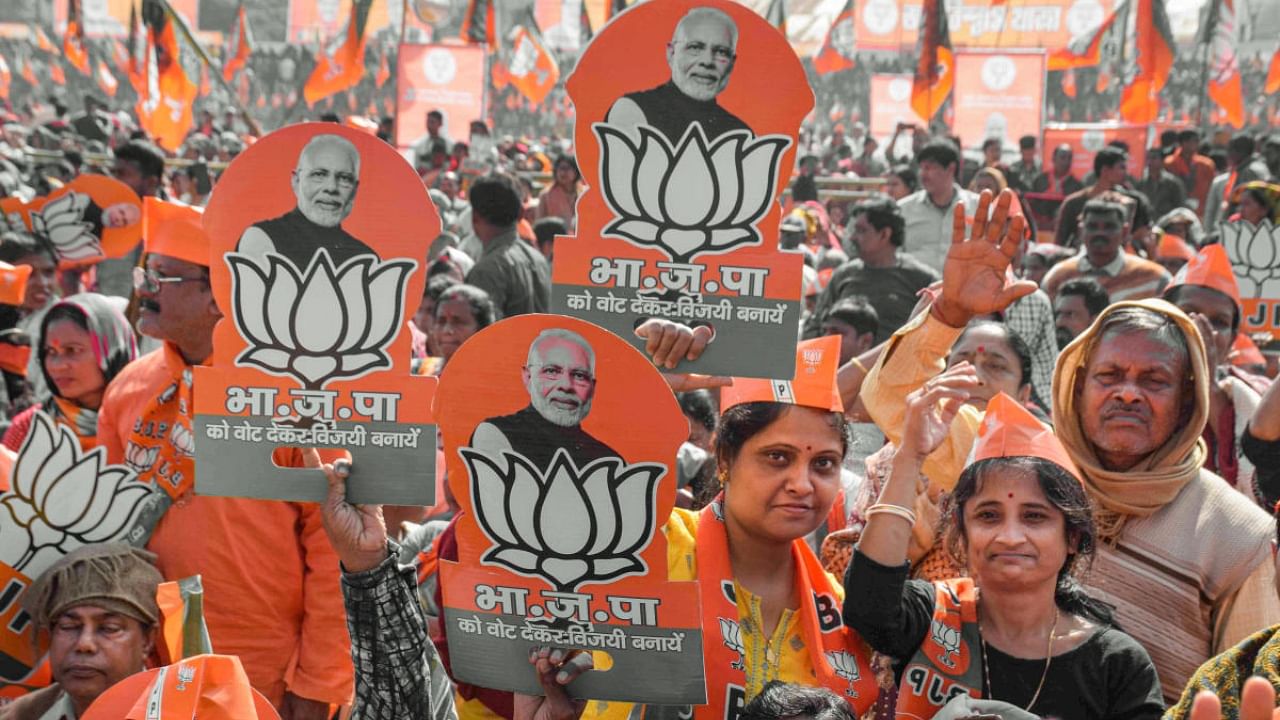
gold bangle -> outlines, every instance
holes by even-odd
[[[914,526],[916,522],[916,514],[910,509],[897,505],[880,503],[873,505],[867,509],[865,514],[868,519],[877,514],[883,514],[892,515],[907,520],[910,525]]]
[[[861,371],[863,375],[869,375],[869,371],[861,361],[860,361],[856,356],[850,359],[850,363],[855,367]]]

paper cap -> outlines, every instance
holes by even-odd
[[[1238,333],[1233,341],[1228,358],[1229,362],[1234,366],[1246,368],[1257,365],[1267,365],[1267,360],[1252,339],[1246,333]]]
[[[842,340],[837,336],[828,336],[801,342],[797,345],[795,377],[789,380],[776,379],[734,378],[732,385],[721,390],[722,412],[736,405],[754,402],[773,402],[804,406],[835,412],[844,412],[836,381]]]
[[[160,254],[206,267],[210,266],[210,242],[202,226],[202,210],[192,206],[164,201],[148,196],[144,201],[144,233],[145,251],[149,254]]]
[[[1241,303],[1239,289],[1231,263],[1222,245],[1208,245],[1201,249],[1175,276],[1164,292],[1166,297],[1173,288],[1184,285],[1192,285],[1205,287],[1218,291],[1231,298],[1238,307]]]
[[[206,720],[278,720],[280,716],[268,700],[251,686],[238,657],[211,654],[191,657],[170,665],[136,674],[118,683],[99,696],[83,715],[81,720]]]
[[[24,301],[27,283],[32,271],[32,267],[28,265],[20,265],[16,266],[0,261],[0,303],[10,305],[21,306]]]
[[[1192,247],[1180,237],[1166,232],[1162,234],[1155,252],[1156,258],[1175,258],[1189,261],[1194,258],[1196,254]]]
[[[971,462],[1000,457],[1034,457],[1049,461],[1063,468],[1079,479],[1080,474],[1064,447],[1050,428],[1041,423],[1031,412],[1005,393],[999,393],[989,401],[974,447]]]

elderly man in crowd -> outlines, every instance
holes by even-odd
[[[318,250],[324,248],[336,266],[355,256],[375,253],[370,247],[344,230],[340,225],[352,211],[359,182],[361,160],[357,148],[348,140],[338,135],[316,135],[303,147],[292,175],[291,184],[296,200],[296,207],[281,217],[257,223],[244,232],[237,247],[239,252],[260,257],[272,252],[285,256],[300,269],[306,268]]]
[[[1171,279],[1168,271],[1158,264],[1126,252],[1123,248],[1129,235],[1130,202],[1127,196],[1116,193],[1104,193],[1090,199],[1084,206],[1079,218],[1078,236],[1084,241],[1081,254],[1061,262],[1054,266],[1044,278],[1043,289],[1054,298],[1061,284],[1077,277],[1093,276],[1107,291],[1112,301],[1157,297]]]
[[[163,347],[126,366],[107,388],[99,415],[99,438],[109,462],[122,463],[129,457],[141,480],[154,484],[164,509],[147,547],[158,555],[160,571],[170,580],[201,574],[206,592],[205,613],[213,648],[240,657],[251,682],[279,708],[284,719],[327,718],[329,706],[347,703],[352,690],[351,660],[338,589],[337,558],[325,537],[316,505],[195,495],[192,429],[192,366],[205,363],[211,354],[214,327],[221,316],[209,284],[209,243],[198,210],[149,199],[145,212],[146,262],[136,273],[140,332],[163,341]],[[278,465],[296,465],[301,461],[280,451]]]
[[[54,684],[0,707],[0,720],[72,720],[81,717],[90,704],[114,684],[141,670],[153,649],[160,613],[156,599],[156,588],[163,580],[151,553],[121,543],[82,546],[58,560],[36,580],[23,596],[22,605],[37,627],[48,632],[50,667]]]
[[[671,40],[666,46],[666,58],[671,71],[670,81],[653,89],[627,94],[615,102],[606,116],[606,124],[624,128],[646,125],[655,128],[676,145],[694,122],[699,124],[708,140],[712,140],[727,132],[750,129],[742,120],[718,104],[717,98],[727,86],[736,61],[738,28],[728,13],[712,7],[694,7],[677,24]]]

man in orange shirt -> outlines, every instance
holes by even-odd
[[[1178,132],[1179,148],[1165,159],[1165,166],[1168,171],[1182,181],[1187,192],[1188,204],[1203,219],[1205,204],[1211,183],[1217,172],[1216,167],[1211,159],[1199,153],[1201,140],[1199,132],[1193,128]]]
[[[138,331],[164,341],[164,346],[126,366],[106,390],[99,418],[99,437],[111,463],[129,462],[143,480],[156,484],[160,518],[147,547],[159,556],[158,566],[167,580],[201,574],[205,590],[204,612],[215,651],[239,656],[251,683],[272,701],[285,720],[328,719],[331,705],[347,703],[353,692],[353,676],[337,558],[324,533],[318,505],[195,495],[191,400],[191,368],[211,356],[213,328],[220,317],[209,283],[209,244],[196,209],[147,198],[145,211],[146,267],[134,271],[139,303]]]

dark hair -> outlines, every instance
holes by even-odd
[[[1252,155],[1256,149],[1256,144],[1253,138],[1246,134],[1238,134],[1230,139],[1227,146],[1230,153],[1242,158]]]
[[[141,173],[145,177],[162,178],[164,171],[164,156],[162,151],[152,143],[140,140],[131,140],[122,146],[115,149],[115,157],[119,160],[129,161],[137,165]]]
[[[918,187],[918,177],[914,168],[910,164],[902,163],[894,166],[889,173],[899,178],[911,191],[915,191]]]
[[[684,414],[710,432],[716,431],[718,412],[715,400],[709,391],[702,389],[677,393],[677,399]]]
[[[1241,318],[1241,312],[1239,304],[1231,297],[1217,289],[1202,285],[1196,285],[1196,286],[1213,293],[1231,303],[1233,309],[1232,330],[1233,335],[1238,331]],[[1178,299],[1181,293],[1189,285],[1185,284],[1171,285],[1164,291],[1163,298],[1174,305],[1178,305]],[[1209,341],[1205,338],[1206,343]]]
[[[1105,288],[1095,279],[1091,277],[1077,277],[1062,283],[1057,292],[1057,296],[1077,296],[1081,297],[1091,317],[1097,317],[1110,303],[1109,295]]]
[[[1019,138],[1019,149],[1035,149],[1038,141],[1036,136],[1032,135],[1025,135]]]
[[[1177,132],[1177,141],[1180,143],[1184,143],[1193,140],[1200,141],[1201,136],[1198,130],[1194,129],[1185,129]]]
[[[319,121],[324,122],[337,123],[341,123],[341,119],[336,112],[329,111],[322,113],[319,117]]]
[[[854,328],[859,335],[869,333],[876,334],[879,330],[880,322],[877,311],[864,296],[854,295],[841,300],[827,313],[827,319],[834,319],[845,323]]]
[[[552,243],[557,235],[565,235],[568,231],[567,226],[565,222],[562,218],[554,216],[548,216],[539,219],[533,223],[533,230],[537,246]]]
[[[439,274],[429,278],[426,284],[423,297],[431,300],[437,302],[442,294],[447,290],[452,287],[462,284],[456,277],[448,274]]]
[[[988,147],[995,146],[1003,148],[1003,143],[1001,139],[993,137],[984,140],[981,147],[985,151]]]
[[[878,195],[858,202],[850,210],[850,217],[855,219],[859,215],[865,215],[868,221],[876,230],[891,229],[890,241],[896,247],[902,247],[905,237],[905,222],[898,206],[889,196]]]
[[[432,109],[427,112],[426,117],[434,117],[439,119],[443,122],[443,113],[438,109]]]
[[[1109,145],[1100,149],[1094,157],[1094,163],[1093,167],[1095,176],[1100,175],[1103,169],[1113,167],[1118,164],[1125,164],[1127,161],[1127,152],[1115,146]]]
[[[771,680],[738,714],[739,720],[780,720],[800,717],[809,720],[857,720],[847,702],[828,688]]]
[[[33,255],[43,255],[56,263],[57,259],[55,251],[50,243],[44,237],[26,232],[14,231],[10,231],[0,234],[0,261],[12,264],[18,264],[21,259]]]
[[[1074,576],[1073,572],[1083,560],[1086,568],[1096,552],[1097,540],[1092,507],[1079,479],[1057,464],[1038,457],[1016,456],[991,458],[977,461],[964,469],[947,503],[945,517],[947,516],[946,547],[956,560],[964,561],[963,544],[965,533],[964,506],[979,490],[981,482],[995,469],[1014,469],[1033,473],[1047,500],[1063,514],[1067,542],[1074,540],[1076,546],[1058,573],[1054,596],[1055,604],[1063,611],[1107,625],[1116,626],[1111,606],[1090,597]]]
[[[446,302],[455,301],[462,301],[468,304],[477,325],[477,330],[485,328],[494,323],[498,318],[498,314],[488,293],[479,287],[465,284],[456,284],[446,288],[436,299],[435,309],[433,315],[433,320],[437,319],[441,308]]]
[[[1019,362],[1021,375],[1019,387],[1030,385],[1032,381],[1032,353],[1026,341],[1004,322],[984,319],[980,319],[969,322],[953,343],[953,347],[961,341],[970,331],[981,328],[993,327],[1003,331],[1006,340]]]
[[[476,179],[469,191],[469,198],[474,214],[493,225],[500,227],[508,227],[516,224],[520,217],[522,209],[520,189],[515,179],[505,173],[491,173]]]
[[[454,280],[454,284],[462,283],[465,274],[459,266],[447,255],[442,253],[439,257],[430,264],[427,271],[427,275],[428,283],[437,277],[446,276]]]
[[[552,167],[553,173],[563,165],[566,165],[572,168],[577,178],[581,180],[581,174],[575,156],[571,154],[561,154],[553,162]]]
[[[720,467],[728,467],[737,456],[744,444],[780,418],[794,406],[786,403],[760,401],[738,404],[723,411],[719,420],[715,446],[715,456]],[[841,440],[841,456],[845,455],[852,441],[851,426],[843,413],[829,412],[832,428],[839,433]]]
[[[916,166],[926,161],[931,161],[944,168],[959,162],[959,153],[955,144],[948,140],[940,138],[928,141],[918,152],[916,156]]]

